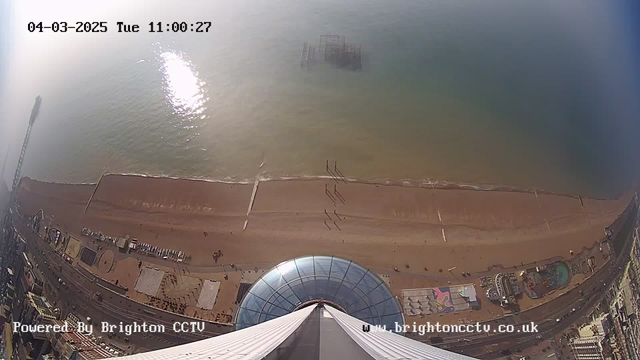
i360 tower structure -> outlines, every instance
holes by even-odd
[[[11,193],[10,204],[12,204],[15,199],[17,186],[20,180],[21,174],[21,170],[29,140],[33,125],[40,112],[40,108],[42,99],[41,96],[37,96],[31,114],[29,122],[18,161],[12,184]]]
[[[21,176],[21,170],[29,141],[31,132],[36,119],[39,115],[42,98],[38,96],[32,109],[27,129],[13,179],[8,210],[4,218],[4,223],[2,229],[2,235],[0,243],[0,264],[1,268],[0,277],[0,296],[4,297],[6,293],[6,287],[8,283],[9,277],[7,268],[12,266],[15,256],[14,235],[12,230],[11,221],[12,211],[17,193],[17,189]]]

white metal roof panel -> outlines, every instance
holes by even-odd
[[[472,360],[473,358],[437,348],[397,334],[387,331],[375,331],[372,325],[370,332],[363,332],[363,325],[367,325],[367,323],[342,312],[328,305],[324,305],[327,310],[345,332],[374,359],[379,360],[449,360]]]
[[[118,359],[141,360],[194,360],[205,359],[238,360],[261,359],[267,355],[276,348],[288,337],[292,334],[316,307],[310,306],[284,316],[238,331],[233,332],[208,339],[164,349],[117,358]]]

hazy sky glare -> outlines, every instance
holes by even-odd
[[[102,68],[110,65],[105,59],[114,51],[125,53],[142,42],[140,38],[145,37],[149,38],[149,43],[153,41],[153,35],[147,33],[148,22],[197,21],[202,21],[202,12],[198,9],[207,2],[188,2],[165,0],[151,2],[126,0],[100,1],[69,0],[55,1],[30,0],[11,1],[3,1],[0,10],[2,32],[0,38],[2,53],[0,60],[0,104],[4,104],[0,122],[0,156],[4,156],[7,144],[11,140],[13,149],[21,140],[27,122],[19,120],[28,116],[35,97],[40,93],[38,88],[44,86],[50,87],[57,82],[65,82],[69,77],[92,76],[87,71],[99,72]],[[27,29],[27,23],[31,22],[49,24],[55,21],[66,21],[71,25],[78,21],[107,21],[109,28],[107,33],[76,33],[72,31],[65,33],[54,33],[49,30],[42,33],[30,33]],[[118,34],[116,24],[119,21],[134,23],[141,25],[142,31],[136,34]],[[215,14],[207,14],[205,21],[231,15],[222,11]],[[47,107],[47,98],[43,102],[43,108]],[[73,57],[65,56],[69,52],[73,52]]]
[[[2,1],[0,4],[0,109],[2,109],[3,93],[5,90],[7,82],[8,70],[8,62],[12,37],[11,30],[12,32],[11,18],[10,14],[11,14],[10,2],[6,1]],[[2,129],[2,125],[4,122],[0,120],[0,132]],[[1,150],[0,154],[2,154],[4,150]],[[2,139],[0,135],[0,144]],[[0,114],[0,119],[3,118]]]
[[[7,143],[11,142],[14,148],[21,140],[26,122],[17,120],[28,117],[35,98],[39,93],[37,85],[42,82],[51,82],[64,81],[64,77],[70,76],[75,63],[81,63],[92,59],[98,60],[105,40],[115,41],[112,30],[108,34],[55,33],[48,31],[41,33],[30,33],[27,28],[29,22],[49,24],[54,21],[66,21],[71,24],[77,21],[106,21],[116,18],[124,20],[133,16],[144,4],[140,2],[126,1],[59,1],[22,0],[13,2],[3,1],[0,9],[2,32],[0,36],[3,51],[0,60],[0,105],[3,105],[0,127],[0,154],[4,155]],[[73,59],[63,56],[71,47],[84,47],[86,51],[76,52]],[[103,36],[98,42],[95,36]],[[50,69],[56,69],[55,73],[51,73]]]
[[[38,94],[35,85],[42,80],[49,82],[63,81],[75,71],[87,70],[86,63],[96,66],[96,73],[103,65],[100,60],[107,57],[110,51],[126,52],[130,47],[138,45],[142,37],[152,38],[147,29],[149,22],[197,21],[203,21],[203,15],[199,10],[206,2],[188,2],[168,0],[152,1],[119,0],[101,1],[68,0],[54,1],[32,0],[20,0],[11,2],[3,0],[1,10],[3,31],[0,38],[2,42],[3,55],[0,59],[5,76],[0,84],[0,88],[5,88],[11,83],[11,91],[7,92],[4,100],[12,105],[2,116],[14,117],[28,112],[34,99]],[[71,25],[78,21],[107,21],[109,28],[107,33],[78,33],[71,31],[64,33],[54,33],[50,30],[39,33],[31,33],[26,29],[29,22],[49,24],[64,21]],[[4,121],[0,125],[1,132],[0,143],[6,143],[6,136],[22,130],[22,122]],[[136,34],[117,34],[117,21],[136,23],[142,27],[141,32]],[[222,11],[204,16],[210,21],[231,15]],[[72,58],[63,56],[75,47]],[[47,72],[42,71],[43,65],[47,66]],[[49,69],[56,69],[55,73],[51,73]]]

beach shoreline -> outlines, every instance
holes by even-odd
[[[210,264],[213,251],[227,247],[228,260],[237,263],[279,262],[295,256],[319,253],[342,255],[373,267],[390,267],[407,262],[418,262],[418,255],[430,249],[446,255],[430,261],[445,262],[448,257],[464,259],[468,267],[478,271],[499,264],[506,266],[558,256],[568,257],[569,251],[591,246],[603,236],[603,228],[612,222],[628,203],[631,193],[612,201],[523,190],[477,190],[464,187],[432,187],[335,180],[331,177],[270,180],[251,183],[226,182],[131,175],[105,174],[98,187],[88,184],[78,185],[42,182],[24,177],[20,187],[19,199],[27,215],[43,209],[46,217],[55,215],[51,223],[76,232],[84,226],[121,236],[130,235],[150,244],[183,250],[194,255],[193,266]],[[257,244],[250,252],[242,244]],[[513,250],[523,255],[513,257]],[[203,232],[213,237],[204,239]]]
[[[346,181],[348,183],[393,186],[412,188],[417,188],[483,191],[489,191],[523,193],[534,193],[575,198],[581,198],[597,200],[607,200],[616,199],[613,197],[596,197],[549,190],[541,188],[527,188],[515,186],[488,184],[474,184],[462,182],[454,182],[443,180],[401,180],[379,179],[364,179],[352,177],[337,177],[330,175],[273,176],[263,176],[259,175],[256,177],[260,182],[281,181],[305,181],[328,180]],[[105,172],[102,176],[107,176],[136,177],[154,179],[164,179],[227,184],[253,184],[256,179],[209,178],[205,177],[173,176],[136,173],[115,173]],[[28,179],[44,183],[64,185],[91,185],[95,186],[98,182],[69,182],[45,181],[32,178],[26,176],[22,179]],[[620,196],[628,192],[628,188]],[[635,183],[630,188],[635,188]]]

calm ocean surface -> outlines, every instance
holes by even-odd
[[[34,96],[43,95],[42,113],[34,129],[23,174],[44,180],[67,182],[95,182],[105,166],[111,172],[242,180],[253,178],[259,173],[266,177],[324,175],[325,159],[336,160],[347,177],[383,180],[431,180],[541,188],[555,191],[607,196],[626,188],[639,162],[630,162],[637,153],[637,99],[633,42],[638,39],[625,33],[622,7],[611,2],[555,1],[517,2],[501,1],[289,1],[275,0],[210,2],[147,11],[133,10],[126,16],[106,13],[98,19],[111,21],[108,34],[57,34],[46,39],[54,44],[38,61],[12,63],[3,107],[11,109],[5,128],[11,141],[10,165],[16,159]],[[320,63],[309,71],[300,68],[299,59],[303,41],[318,43],[320,34],[345,34],[347,41],[362,45],[365,58],[363,72],[344,71]],[[209,34],[148,34],[149,21],[212,21]],[[145,32],[136,34],[116,34],[115,20],[139,22]],[[16,58],[33,55],[16,44]],[[84,21],[81,14],[63,21]]]

